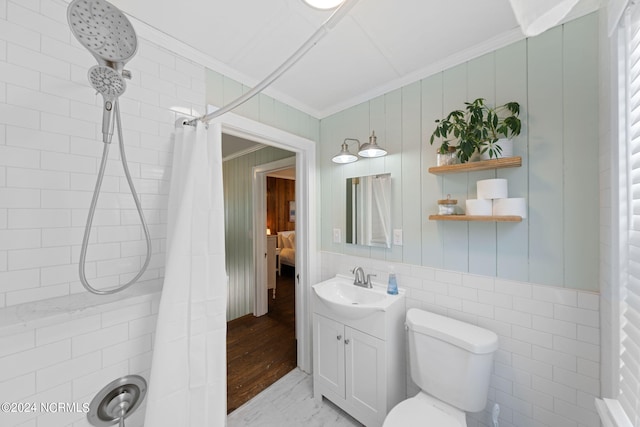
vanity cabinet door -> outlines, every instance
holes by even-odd
[[[346,399],[360,413],[363,418],[383,420],[386,412],[381,414],[385,407],[385,392],[387,388],[385,364],[385,343],[381,340],[349,327],[345,327],[345,342],[346,380]]]
[[[314,315],[314,348],[316,349],[314,357],[314,369],[315,373],[314,380],[320,382],[322,386],[341,397],[345,398],[345,366],[344,351],[345,347],[344,340],[345,340],[344,333],[345,328],[343,324],[337,322],[319,315]]]

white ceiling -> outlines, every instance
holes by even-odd
[[[296,171],[295,167],[291,168],[276,171],[268,173],[267,177],[281,178],[282,179],[295,180],[296,176]]]
[[[462,61],[522,38],[508,0],[359,0],[345,18],[304,57],[267,90],[268,94],[316,117],[321,118],[426,76]],[[251,87],[276,68],[312,35],[332,13],[309,8],[300,0],[141,0],[110,0],[118,7],[137,19],[189,45],[212,58],[221,67],[218,71]],[[601,0],[582,0],[571,13],[570,19],[597,9]]]
[[[262,148],[265,146],[256,142],[247,140],[236,136],[223,133],[222,138],[221,152],[223,161],[229,160],[242,155],[247,154]]]

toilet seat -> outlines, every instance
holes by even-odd
[[[419,392],[415,397],[402,401],[392,409],[384,420],[383,427],[466,427],[466,417],[464,413],[430,396],[423,392]]]

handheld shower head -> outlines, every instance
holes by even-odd
[[[124,14],[117,8],[104,0],[74,0],[68,5],[67,15],[71,30],[80,43],[88,49],[98,61],[100,65],[109,66],[119,71],[123,68],[124,64],[137,52],[137,37],[131,24]]]
[[[102,94],[104,99],[103,124],[103,154],[85,228],[79,259],[79,275],[81,283],[89,292],[100,295],[112,294],[124,290],[136,282],[142,276],[149,264],[152,252],[151,238],[127,163],[118,100],[127,88],[123,77],[130,78],[130,73],[123,68],[125,64],[137,51],[137,38],[132,25],[120,10],[104,0],[72,0],[67,9],[67,16],[72,32],[79,42],[87,48],[97,60],[99,65],[91,68],[88,73],[89,82],[96,91]],[[108,159],[109,150],[114,128],[114,115],[117,127],[120,152],[123,169],[139,216],[146,240],[147,254],[144,263],[136,276],[123,285],[109,289],[96,289],[87,280],[85,268],[87,251],[93,222]],[[120,426],[124,425],[124,416],[120,416]]]
[[[103,122],[102,133],[103,131],[103,142],[110,143],[112,138],[114,125],[113,123],[114,103],[119,96],[123,94],[126,88],[126,83],[120,74],[111,68],[106,66],[94,66],[88,71],[88,76],[90,83],[94,89],[102,95],[104,99]]]

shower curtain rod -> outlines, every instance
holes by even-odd
[[[304,44],[300,47],[283,63],[275,70],[248,92],[215,111],[197,118],[185,122],[186,125],[195,126],[198,121],[206,123],[232,110],[246,102],[261,92],[288,70],[292,66],[298,62],[301,58],[340,22],[340,21],[359,0],[345,0],[319,28],[311,36]]]

